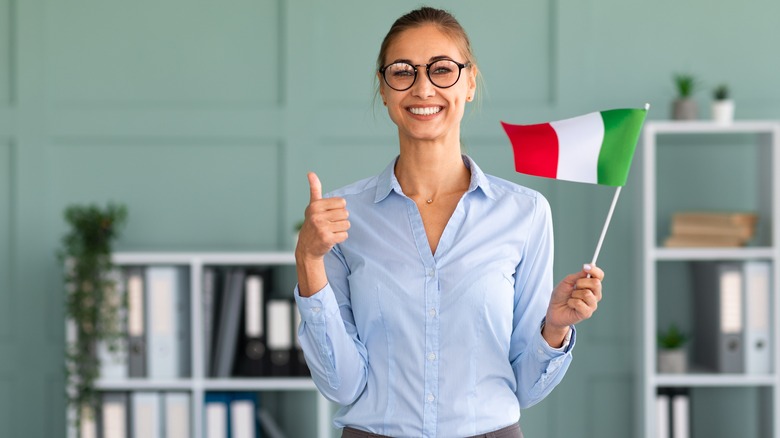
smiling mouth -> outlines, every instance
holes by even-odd
[[[408,108],[408,111],[416,115],[421,115],[426,116],[435,114],[441,111],[443,107],[437,106],[435,107],[426,107],[422,108],[416,107],[412,107]]]

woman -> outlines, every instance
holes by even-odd
[[[349,185],[323,199],[319,178],[310,172],[310,201],[295,253],[299,284],[295,293],[303,319],[298,333],[315,383],[324,396],[343,406],[334,421],[346,437],[390,436],[399,437],[522,437],[518,422],[521,409],[539,402],[560,382],[570,362],[575,336],[573,325],[591,316],[601,298],[602,270],[592,265],[566,277],[554,290],[552,282],[553,238],[549,205],[539,193],[483,173],[473,161],[460,153],[460,124],[467,103],[474,99],[478,72],[466,32],[448,12],[423,7],[398,18],[385,37],[378,58],[379,93],[393,122],[398,126],[399,155],[380,175]]]

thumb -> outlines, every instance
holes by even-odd
[[[321,183],[317,175],[313,172],[309,172],[307,176],[308,178],[310,189],[310,202],[322,199],[322,188]]]

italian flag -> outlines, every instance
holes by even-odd
[[[625,185],[634,152],[647,109],[616,109],[597,112],[559,121],[529,125],[517,125],[501,122],[509,138],[513,148],[516,171],[520,173],[569,181],[615,186]]]

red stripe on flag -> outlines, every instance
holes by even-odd
[[[517,172],[541,177],[556,178],[559,152],[557,134],[549,123],[530,125],[514,125],[501,122],[503,127],[509,138],[513,148],[515,167]]]

